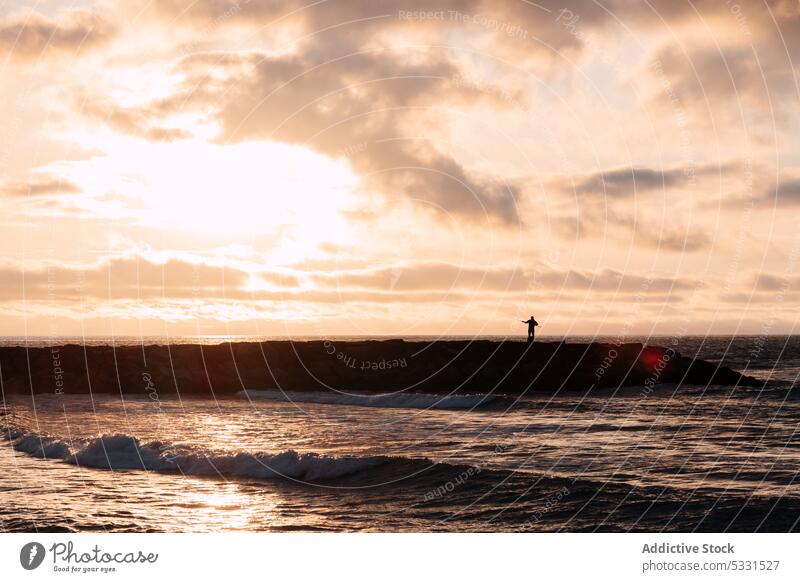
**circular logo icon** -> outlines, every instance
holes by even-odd
[[[27,570],[33,570],[40,566],[45,557],[45,549],[43,545],[37,542],[30,542],[23,546],[20,552],[20,562],[23,568]]]

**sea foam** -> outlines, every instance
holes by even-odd
[[[52,459],[84,467],[118,470],[146,470],[159,472],[180,473],[187,475],[258,479],[285,478],[314,482],[339,478],[396,461],[403,462],[407,460],[386,456],[328,456],[315,453],[301,453],[291,450],[274,453],[206,452],[176,449],[167,444],[155,442],[145,444],[134,436],[122,434],[104,435],[91,439],[69,443],[54,437],[25,432],[16,429],[3,432],[4,439],[11,441],[15,450],[40,458]],[[430,464],[425,459],[421,463]]]

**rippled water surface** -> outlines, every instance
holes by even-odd
[[[528,531],[659,530],[793,530],[800,516],[800,451],[796,434],[800,420],[800,402],[791,386],[798,351],[793,337],[754,351],[752,339],[716,340],[716,344],[684,343],[681,351],[758,372],[776,382],[765,390],[735,390],[729,387],[663,387],[655,394],[632,388],[617,396],[530,398],[520,402],[500,398],[476,408],[431,409],[429,400],[381,401],[368,406],[265,398],[163,399],[69,396],[6,397],[0,456],[0,528],[7,530],[212,531],[233,530]]]

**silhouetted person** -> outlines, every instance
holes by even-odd
[[[534,341],[535,331],[535,327],[539,325],[535,320],[533,315],[531,315],[529,320],[521,322],[528,324],[528,335],[527,339],[528,343],[532,343]]]

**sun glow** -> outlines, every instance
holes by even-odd
[[[118,208],[121,200],[127,210],[127,218],[142,226],[183,231],[192,235],[229,236],[270,236],[276,243],[272,251],[286,261],[301,259],[323,241],[344,241],[350,238],[350,227],[342,212],[354,208],[357,178],[346,165],[301,147],[266,141],[255,141],[226,145],[193,140],[154,144],[139,139],[124,138],[106,142],[107,155],[94,157],[89,161],[58,168],[59,172],[83,187],[95,205],[113,204]]]
[[[308,235],[318,230],[331,231],[333,218],[351,202],[348,187],[355,184],[355,179],[348,170],[323,157],[302,148],[267,142],[251,142],[227,146],[193,143],[165,149],[162,156],[155,157],[143,172],[143,199],[152,212],[153,221],[166,219],[185,227],[220,229],[281,229],[288,226],[299,227]]]

